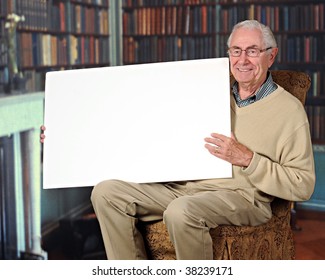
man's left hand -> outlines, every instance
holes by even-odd
[[[204,139],[207,142],[205,146],[211,154],[219,158],[227,161],[234,165],[242,167],[247,167],[250,163],[253,157],[253,152],[245,146],[237,141],[233,134],[229,137],[216,133],[212,133],[211,136]]]

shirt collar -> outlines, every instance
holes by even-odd
[[[277,89],[277,85],[274,82],[272,76],[268,70],[267,78],[263,85],[259,88],[255,94],[243,100],[240,97],[238,90],[238,83],[239,82],[235,81],[232,86],[232,91],[237,104],[239,107],[243,107],[253,103],[267,96],[271,93],[276,89]]]

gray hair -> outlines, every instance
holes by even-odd
[[[233,28],[231,33],[228,39],[227,43],[228,49],[230,46],[230,42],[231,42],[234,31],[235,31],[241,28],[252,29],[257,29],[261,31],[263,39],[263,41],[265,45],[264,47],[271,47],[276,48],[277,44],[274,36],[273,33],[269,27],[261,23],[256,20],[246,20],[236,24]]]

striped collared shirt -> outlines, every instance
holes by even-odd
[[[238,82],[235,81],[232,87],[234,97],[238,106],[239,107],[243,107],[253,103],[267,96],[277,89],[277,85],[273,82],[272,75],[268,71],[268,76],[265,82],[264,83],[253,96],[251,96],[246,99],[242,100],[240,97],[238,90]]]

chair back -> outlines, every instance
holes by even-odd
[[[303,105],[305,105],[306,97],[311,84],[311,79],[307,73],[290,70],[271,70],[273,81],[282,87],[290,93],[299,99]],[[234,80],[234,78],[232,74],[230,76],[230,84],[232,84]]]
[[[311,84],[311,79],[307,73],[290,70],[271,70],[272,77],[275,83],[276,83],[282,87],[300,100],[303,105],[305,104],[306,96]]]

